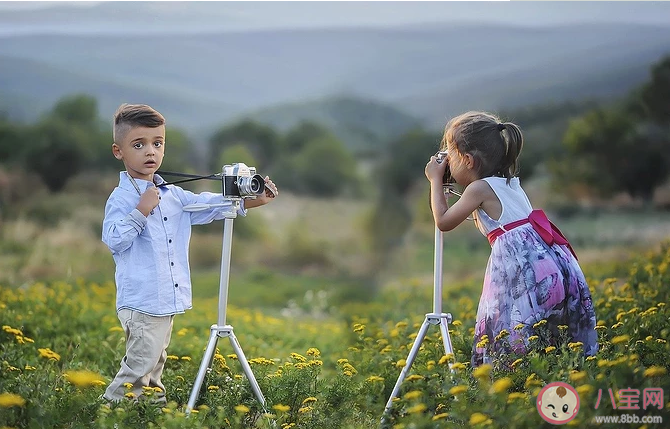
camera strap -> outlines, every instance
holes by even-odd
[[[202,176],[185,173],[172,172],[164,171],[156,171],[159,175],[164,176],[162,175],[181,177],[187,177],[188,179],[179,180],[170,182],[165,182],[156,186],[159,187],[188,182],[205,179],[212,180],[221,180],[221,173],[216,173],[209,175]]]

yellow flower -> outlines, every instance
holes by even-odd
[[[8,393],[0,393],[0,407],[7,408],[17,406],[21,407],[25,405],[26,401],[20,396],[16,394]]]
[[[38,351],[41,357],[43,357],[50,360],[54,360],[59,361],[60,359],[60,355],[54,352],[48,348],[39,348]]]
[[[316,358],[320,357],[320,353],[319,349],[315,348],[309,348],[306,353],[309,356]]]
[[[484,364],[474,369],[473,374],[474,377],[478,379],[488,379],[491,371],[493,367],[489,364]]]
[[[432,417],[432,421],[436,421],[448,417],[449,414],[447,413],[439,413],[441,414],[436,414],[436,415]]]
[[[466,367],[464,363],[459,362],[455,362],[451,367],[451,369],[464,370],[466,369]]]
[[[281,412],[287,412],[290,410],[290,406],[286,405],[278,404],[271,407],[275,410]]]
[[[545,352],[548,353],[550,353],[556,350],[556,347],[554,346],[549,346],[545,348]]]
[[[512,402],[517,399],[527,399],[527,394],[520,392],[513,392],[508,394],[508,403]]]
[[[420,403],[406,409],[407,413],[411,414],[415,414],[424,412],[427,408],[426,404]]]
[[[124,395],[124,396],[130,399],[134,399],[136,395],[132,392],[129,392]]]
[[[397,361],[395,365],[397,368],[401,368],[405,366],[406,362],[406,360],[405,359],[401,359]]]
[[[523,359],[519,358],[519,359],[516,360],[510,365],[514,368],[515,367],[523,362]]]
[[[383,382],[384,380],[384,378],[379,376],[374,376],[374,375],[369,377],[365,380],[368,382]]]
[[[406,393],[404,396],[405,399],[410,400],[417,399],[421,397],[423,393],[421,391],[415,390],[416,391],[411,391]]]
[[[622,335],[620,336],[614,336],[616,337],[612,338],[611,343],[615,345],[617,344],[626,343],[630,340],[630,336],[628,335]]]
[[[499,334],[495,337],[495,341],[499,341],[509,336],[509,331],[508,331],[504,329],[502,330],[501,330]]]
[[[490,421],[490,420],[487,415],[477,412],[471,415],[469,422],[470,425],[476,425],[482,423],[484,423]]]
[[[248,413],[250,410],[247,406],[243,405],[238,405],[234,407],[235,411],[239,413],[244,414]]]
[[[522,323],[520,323],[515,326],[514,327],[513,329],[517,331],[521,330],[523,329],[525,325]]]
[[[303,356],[297,353],[293,352],[290,355],[292,359],[293,359],[298,362],[305,363],[303,362],[307,362],[307,359]]]
[[[465,392],[468,390],[468,386],[466,385],[458,385],[453,387],[449,390],[449,394],[453,395],[455,396]]]
[[[489,391],[489,393],[501,393],[505,392],[511,387],[513,383],[511,379],[507,377],[506,377],[495,381],[491,387]]]
[[[357,323],[353,325],[353,331],[355,332],[364,333],[365,327],[365,325],[358,323]]]
[[[585,371],[581,371],[577,372],[574,372],[569,375],[570,380],[575,382],[579,382],[583,380],[588,377],[588,373]]]
[[[208,387],[208,391],[215,391],[220,389],[220,387],[216,385],[211,385],[209,386]]]
[[[655,377],[664,375],[668,372],[667,371],[664,367],[656,366],[651,366],[644,371],[643,375],[646,377]]]
[[[307,397],[302,401],[302,405],[304,405],[316,402],[317,400],[317,398],[315,397]]]
[[[584,385],[578,386],[576,389],[577,393],[581,396],[582,395],[588,394],[594,390],[593,386],[586,384]]]
[[[546,324],[548,320],[544,319],[538,322],[534,324],[533,323],[533,328],[537,328],[542,326]]]
[[[127,389],[132,389],[133,385],[132,383],[127,382],[122,385]]]
[[[423,380],[424,378],[423,376],[416,374],[414,374],[409,376],[405,379],[408,381],[410,381]]]
[[[558,329],[561,330],[567,330],[568,328],[568,326],[566,325],[558,325]]]
[[[167,355],[167,359],[170,360],[179,360],[179,357],[175,355]]]
[[[582,347],[584,343],[580,342],[571,342],[573,343],[569,343],[568,346],[571,350],[575,351]]]
[[[305,414],[303,413],[307,413],[313,411],[313,407],[309,406],[305,406],[298,409],[298,413]]]
[[[122,328],[119,326],[114,326],[110,328],[109,327],[109,332],[123,332],[123,328]]]
[[[85,370],[69,370],[64,373],[66,380],[72,384],[78,387],[83,388],[99,385],[100,382],[105,383],[101,375],[91,371]]]
[[[187,356],[183,356],[182,355],[181,360],[190,361],[191,361],[191,357]]]
[[[450,353],[443,356],[439,359],[438,364],[443,365],[448,362],[454,360],[454,354],[452,353]]]

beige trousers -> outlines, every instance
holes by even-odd
[[[108,401],[118,401],[125,398],[127,393],[132,392],[135,399],[140,399],[144,393],[143,387],[160,388],[160,392],[154,391],[151,396],[151,400],[166,404],[164,384],[160,381],[167,357],[167,350],[170,340],[174,316],[152,316],[133,310],[123,309],[118,312],[118,317],[124,330],[126,339],[126,353],[122,360],[120,369],[102,397]],[[129,389],[123,385],[129,382],[133,387]]]

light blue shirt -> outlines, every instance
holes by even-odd
[[[160,203],[147,218],[136,208],[141,194],[152,184],[148,181],[135,179],[139,192],[135,187],[124,170],[120,175],[119,185],[113,190],[106,203],[102,231],[102,240],[110,249],[116,264],[115,278],[117,292],[116,309],[130,309],[156,316],[179,314],[192,307],[192,297],[188,251],[192,225],[206,224],[216,220],[222,220],[233,207],[232,201],[223,198],[222,194],[207,192],[196,194],[175,185],[160,187]],[[183,211],[184,205],[229,203],[230,208],[220,207],[194,212]],[[244,199],[237,213],[245,217]],[[160,176],[154,174],[154,180],[158,185],[165,182]]]

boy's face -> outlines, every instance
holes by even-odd
[[[117,159],[122,160],[127,172],[134,178],[152,181],[153,175],[160,167],[164,156],[165,140],[165,126],[162,125],[154,128],[139,126],[130,128],[128,132],[121,136],[120,141],[113,144],[112,149],[114,155]]]

